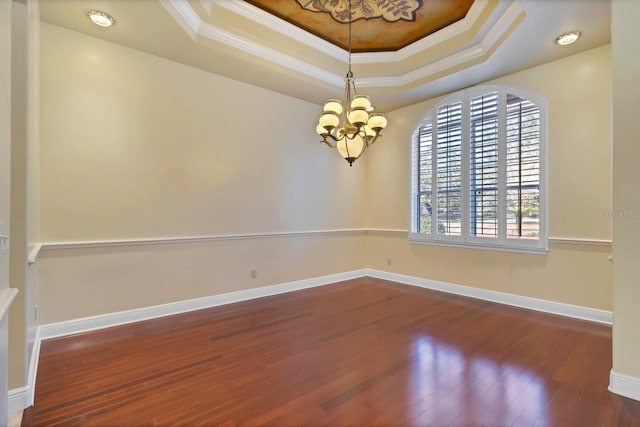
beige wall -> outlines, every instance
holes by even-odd
[[[640,88],[637,83],[640,72],[640,58],[637,53],[640,42],[640,33],[637,28],[637,18],[640,14],[640,2],[614,0],[612,4],[612,30],[613,110],[613,169],[614,247],[614,314],[613,337],[613,369],[616,373],[634,377],[636,382],[636,399],[640,377],[640,200],[640,145],[638,139],[640,132],[639,110]]]
[[[491,82],[518,86],[534,92],[547,100],[549,108],[549,182],[549,236],[558,238],[610,240],[611,177],[610,152],[610,45],[602,47],[498,79]],[[548,255],[531,255],[409,244],[406,233],[386,233],[369,239],[367,265],[373,268],[453,283],[601,309],[612,310],[612,268],[607,259],[611,245],[563,244],[551,241]],[[422,117],[440,98],[430,100],[395,111],[388,115],[390,124],[379,144],[367,154],[368,183],[366,226],[375,229],[407,230],[409,217],[409,137]],[[392,259],[392,267],[386,265],[387,257]]]
[[[318,144],[313,132],[319,106],[244,84],[44,23],[42,27],[41,155],[40,241],[51,243],[364,228],[407,230],[408,217],[408,136],[435,99],[389,113],[389,125],[382,139],[351,169],[331,151]],[[607,310],[611,310],[612,274],[607,258],[611,245],[550,243],[549,255],[529,255],[409,244],[405,233],[328,234],[305,237],[247,238],[243,240],[44,250],[39,256],[41,324],[369,267],[393,272]],[[610,47],[606,46],[497,80],[532,90],[550,102],[549,193],[551,237],[610,240],[610,218],[602,212],[610,211]],[[250,279],[249,270],[258,269],[258,279]]]
[[[348,229],[361,227],[364,196],[360,190],[365,179],[366,162],[351,168],[333,151],[320,144],[314,130],[320,106],[231,80],[51,25],[41,25],[41,159],[40,240],[44,242],[95,241]],[[242,240],[45,250],[39,254],[41,324],[348,271],[364,267],[364,236],[360,233],[337,235],[329,233],[309,237],[247,238]],[[258,278],[250,279],[250,269],[258,269]]]
[[[208,73],[203,71],[47,24],[42,25],[41,87],[42,110],[41,179],[41,240],[45,242],[72,241],[329,229],[358,226],[364,198],[358,190],[363,182],[365,167],[345,168],[336,153],[320,145],[314,131],[320,106]]]

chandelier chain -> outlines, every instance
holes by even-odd
[[[344,103],[336,99],[328,99],[325,104],[317,126],[316,131],[322,138],[321,142],[332,148],[336,148],[342,157],[352,166],[353,162],[360,157],[366,148],[374,144],[380,136],[380,132],[386,127],[387,121],[382,113],[372,113],[374,109],[367,95],[358,95],[352,70],[352,30],[353,12],[351,8],[351,0],[346,0],[348,11],[348,71],[345,78]]]
[[[348,0],[347,6],[348,8],[349,13],[348,18],[349,19],[348,26],[348,71],[351,76],[352,74],[351,64],[352,46],[352,25],[353,13],[351,7],[351,0]]]

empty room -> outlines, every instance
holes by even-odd
[[[0,0],[0,426],[242,426],[640,426],[640,119],[639,1],[625,0]]]

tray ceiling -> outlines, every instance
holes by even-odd
[[[305,10],[301,4],[320,9],[323,4],[344,4],[344,0],[220,0],[149,0],[127,1],[99,0],[48,0],[40,2],[40,20],[248,83],[320,104],[327,98],[340,97],[343,91],[348,54],[344,46],[346,25],[336,22],[331,13]],[[374,98],[378,110],[387,111],[596,47],[610,42],[610,0],[474,0],[396,0],[398,4],[409,5],[408,19],[361,18],[353,24],[354,40],[358,39],[360,52],[352,54],[353,70],[359,88]],[[86,17],[87,9],[97,9],[112,14],[117,24],[107,29],[95,26]],[[552,43],[557,35],[568,30],[581,30],[584,36],[574,45],[561,47]],[[284,7],[271,13],[253,4],[258,2],[265,8],[269,5],[285,5],[298,7],[296,16],[286,17]],[[423,28],[425,35],[419,36],[415,33],[402,42],[402,34],[412,32],[398,29],[405,24]],[[439,8],[443,21],[430,21],[430,10]],[[366,37],[359,26],[372,26],[371,35]],[[310,22],[312,18],[325,23],[314,30]],[[351,0],[365,4],[375,0]],[[396,46],[392,49],[381,42],[385,41]],[[439,29],[446,20],[455,21]],[[418,8],[411,10],[411,4],[419,4]]]
[[[391,0],[384,2],[376,0],[352,0],[352,52],[363,52],[397,51],[464,18],[471,7],[473,0]],[[244,0],[251,4],[323,39],[343,49],[348,49],[348,31],[349,13],[346,1],[324,0],[298,0],[284,1],[262,0]]]

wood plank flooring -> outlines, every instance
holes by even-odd
[[[367,277],[331,285],[42,342],[34,406],[26,411],[22,426],[237,426],[244,425],[301,426],[387,426],[640,426],[640,403],[607,392],[611,355],[611,327],[402,285]]]

